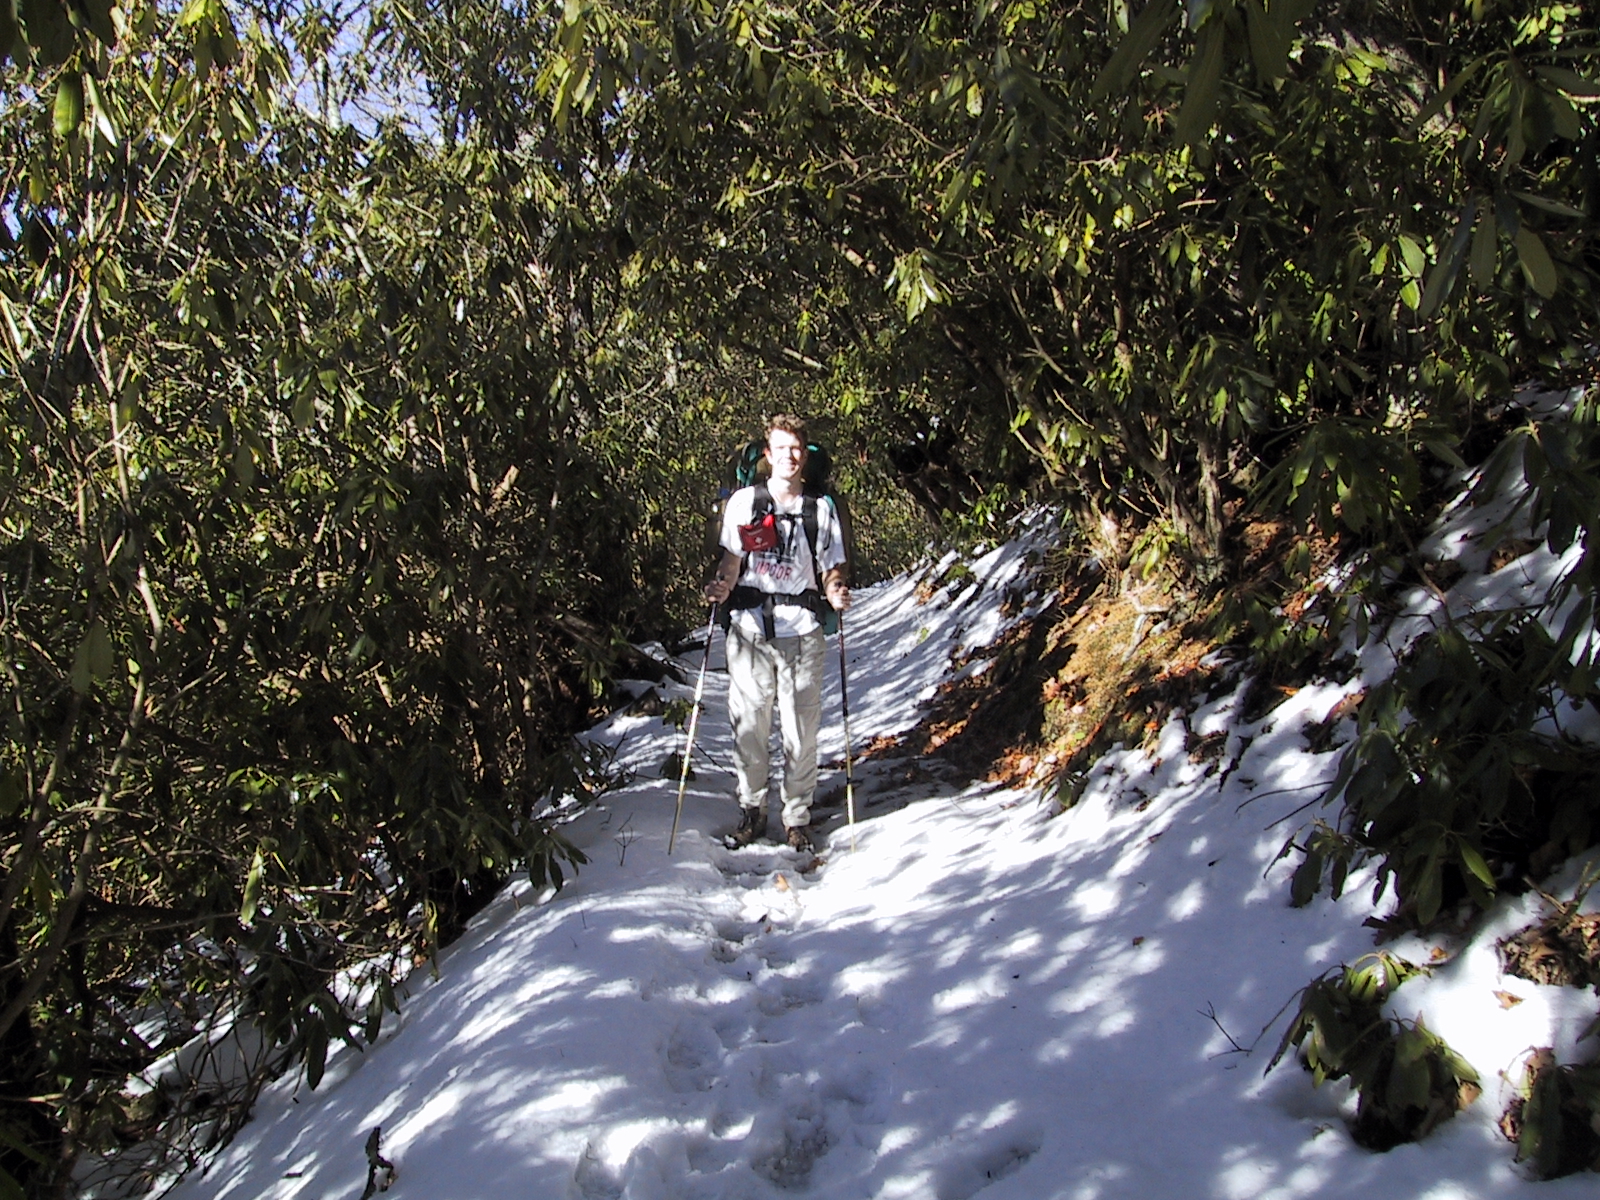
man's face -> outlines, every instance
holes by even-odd
[[[774,480],[797,481],[801,478],[807,455],[805,444],[794,433],[773,429],[768,433],[767,455]]]

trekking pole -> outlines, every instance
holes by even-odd
[[[853,787],[852,752],[849,724],[849,707],[846,668],[846,654],[843,611],[839,615],[839,647],[841,696],[845,750],[847,817],[850,830],[852,854],[856,850],[855,831],[855,809]]]
[[[675,813],[669,837],[668,856],[672,854],[682,809],[690,767],[691,757],[700,711],[716,618],[717,605],[713,603],[706,631],[706,641],[695,690],[693,704],[681,766],[680,782],[677,794]]]

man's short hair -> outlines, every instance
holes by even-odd
[[[810,442],[806,423],[800,416],[788,413],[780,413],[769,418],[765,425],[769,442],[771,431],[782,431],[795,436],[803,446]]]

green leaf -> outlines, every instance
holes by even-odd
[[[18,0],[17,11],[26,32],[26,39],[42,65],[49,67],[65,64],[76,46],[76,37],[65,8],[58,0]]]
[[[1576,219],[1584,219],[1587,215],[1583,210],[1568,204],[1524,191],[1512,190],[1511,194],[1523,203],[1560,216]]]
[[[368,1009],[362,1031],[362,1035],[368,1045],[374,1044],[380,1035],[383,1017],[383,1011],[381,1005],[375,997],[368,1003]]]
[[[1355,1001],[1365,1004],[1371,1004],[1381,998],[1384,981],[1384,962],[1380,957],[1363,967],[1347,970],[1345,976],[1346,989]]]
[[[1310,445],[1301,450],[1295,462],[1291,475],[1291,493],[1298,493],[1304,486],[1310,477],[1314,463]]]
[[[1309,1024],[1304,1016],[1303,1009],[1288,1025],[1274,1053],[1268,1063],[1264,1073],[1269,1073],[1283,1057],[1291,1045],[1299,1045],[1309,1030]],[[1305,995],[1305,989],[1302,989],[1301,996]]]
[[[1459,841],[1458,852],[1462,863],[1471,874],[1475,877],[1492,893],[1497,887],[1494,877],[1481,853],[1474,847],[1465,841]]]
[[[97,617],[85,633],[78,647],[70,677],[70,686],[79,695],[86,694],[94,683],[103,681],[110,675],[113,653],[111,642],[104,623]]]
[[[116,30],[111,15],[114,5],[113,0],[79,0],[79,10],[83,13],[89,30],[107,47],[114,47],[117,41]]]
[[[1195,55],[1190,64],[1184,100],[1175,121],[1175,133],[1181,144],[1194,145],[1205,139],[1215,119],[1219,104],[1222,73],[1226,58],[1226,24],[1221,21],[1211,21],[1201,30]]]
[[[265,858],[262,848],[258,847],[247,874],[239,918],[242,924],[251,924],[255,916],[262,892]]]
[[[1091,99],[1098,100],[1113,92],[1121,92],[1131,80],[1178,12],[1176,0],[1152,0],[1130,24],[1129,29],[1096,79],[1091,92]]]
[[[323,1078],[329,1046],[329,1035],[324,1019],[319,1015],[310,1015],[303,1025],[303,1039],[307,1084],[313,1091]]]
[[[1427,1047],[1413,1030],[1405,1030],[1398,1036],[1394,1061],[1385,1090],[1385,1105],[1396,1118],[1408,1108],[1427,1108],[1430,1098],[1430,1072],[1425,1054]]]
[[[958,169],[953,175],[942,196],[941,209],[944,218],[949,219],[960,207],[969,193],[974,173],[969,169]]]
[[[1433,455],[1457,470],[1465,470],[1467,465],[1452,445],[1441,440],[1432,439],[1423,441],[1423,446]]]
[[[94,682],[103,682],[110,677],[113,668],[114,652],[111,640],[104,622],[97,618],[91,625],[88,634],[89,670]]]
[[[1433,1049],[1436,1041],[1422,1026],[1415,1027],[1403,1027],[1395,1038],[1395,1050],[1394,1061],[1398,1064],[1408,1064],[1425,1060]]]
[[[1442,91],[1426,104],[1412,121],[1408,130],[1408,135],[1413,137],[1448,105],[1485,62],[1487,57],[1480,57],[1461,70]]]
[[[1350,866],[1350,860],[1347,855],[1339,854],[1334,857],[1330,878],[1330,896],[1336,902],[1341,898]]]
[[[1289,6],[1281,2],[1273,4],[1273,14],[1266,13],[1261,0],[1246,0],[1246,11],[1251,54],[1257,74],[1264,81],[1273,81],[1282,78],[1286,73],[1289,54],[1296,30],[1296,24],[1292,17],[1283,16]]]
[[[1473,285],[1481,291],[1488,290],[1493,283],[1498,260],[1498,231],[1489,202],[1485,200],[1480,202],[1470,261],[1470,272]]]
[[[914,250],[898,259],[888,285],[897,288],[897,296],[904,307],[908,320],[915,320],[929,304],[942,304],[948,298],[935,273],[935,262],[933,256],[925,250]]]
[[[26,789],[22,780],[11,770],[0,770],[0,819],[6,819],[15,815],[23,806],[26,796]]]
[[[1455,281],[1465,260],[1474,221],[1475,207],[1470,201],[1462,210],[1456,229],[1446,253],[1434,266],[1430,273],[1418,309],[1420,316],[1430,316],[1453,289]]]
[[[1307,852],[1304,860],[1293,874],[1291,885],[1291,907],[1305,907],[1313,899],[1321,884],[1324,861],[1323,853],[1319,850],[1314,849]]]
[[[332,994],[325,990],[321,990],[310,995],[311,1002],[323,1015],[324,1024],[346,1044],[359,1051],[360,1046],[338,1001]]]
[[[1552,130],[1557,136],[1570,141],[1579,141],[1583,135],[1583,125],[1578,113],[1571,102],[1559,92],[1544,92],[1542,99],[1549,114]]]
[[[1399,234],[1396,240],[1407,271],[1413,278],[1420,278],[1426,265],[1426,256],[1418,242],[1407,234]]]
[[[437,906],[430,900],[424,902],[424,919],[422,929],[423,943],[430,955],[436,955],[438,947],[439,911]]]
[[[58,82],[53,108],[53,118],[54,130],[59,137],[67,138],[76,132],[83,119],[84,109],[84,92],[82,75],[77,72],[69,71],[62,74]]]
[[[1528,85],[1523,75],[1519,72],[1510,76],[1510,119],[1507,124],[1507,135],[1504,153],[1504,162],[1511,165],[1519,164],[1528,150],[1527,129],[1528,124],[1527,99]]]
[[[1590,98],[1600,98],[1600,85],[1584,76],[1565,68],[1550,66],[1542,66],[1535,68],[1537,74],[1557,87],[1568,95]]]
[[[0,0],[0,66],[13,58],[14,53],[25,53],[25,43],[22,38],[14,7],[10,0]]]
[[[698,47],[694,31],[685,20],[680,19],[673,22],[673,45],[674,65],[679,72],[687,72],[692,69],[698,57]]]
[[[1538,294],[1548,299],[1554,295],[1559,286],[1559,275],[1543,241],[1536,232],[1524,225],[1517,233],[1516,244],[1520,262],[1528,282]]]
[[[36,858],[33,865],[32,877],[29,881],[30,894],[35,908],[39,915],[47,918],[54,912],[56,894],[49,867],[42,858]]]
[[[1440,867],[1436,859],[1430,856],[1423,866],[1416,884],[1416,904],[1417,920],[1420,925],[1426,926],[1437,917],[1442,901],[1442,880]]]
[[[1476,1069],[1457,1053],[1440,1040],[1437,1044],[1439,1057],[1454,1078],[1458,1081],[1478,1085],[1482,1082]]]
[[[1568,1068],[1568,1078],[1573,1094],[1593,1112],[1600,1112],[1600,1064],[1588,1063],[1575,1065]]]

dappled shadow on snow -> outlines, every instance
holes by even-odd
[[[827,1194],[939,1195],[940,1171],[968,1159],[958,1144],[970,1128],[1000,1130],[1040,1142],[1012,1182],[993,1184],[992,1196],[1045,1197],[1204,1195],[1344,1196],[1358,1187],[1383,1196],[1488,1195],[1519,1185],[1484,1122],[1439,1134],[1474,1146],[1451,1191],[1434,1155],[1425,1160],[1406,1147],[1380,1160],[1352,1147],[1337,1118],[1338,1091],[1316,1094],[1292,1064],[1264,1083],[1260,1076],[1282,1026],[1258,1043],[1262,1028],[1315,972],[1368,949],[1335,905],[1295,911],[1284,905],[1284,867],[1268,872],[1284,835],[1261,828],[1298,803],[1283,795],[1234,810],[1252,788],[1221,794],[1182,756],[1180,742],[1155,748],[1160,804],[1141,809],[1138,770],[1110,772],[1079,809],[1051,822],[1014,796],[968,797],[967,831],[984,842],[950,849],[951,820],[932,805],[874,829],[854,858],[840,854],[829,867],[828,896],[810,901],[807,925],[790,936],[813,971],[831,977],[834,998],[854,1002],[864,1033],[846,1023],[817,1047],[822,1064],[847,1056],[862,1038],[894,1046],[867,1056],[893,1065],[888,1090],[900,1095],[864,1175],[841,1179]],[[1283,759],[1274,728],[1256,729],[1265,753]],[[871,910],[851,901],[853,890],[874,896]]]
[[[1354,1149],[1338,1124],[1335,1095],[1316,1095],[1292,1065],[1261,1084],[1270,1038],[1246,1057],[1229,1040],[1247,1044],[1312,973],[1362,951],[1333,905],[1295,912],[1283,905],[1282,866],[1264,876],[1282,835],[1262,828],[1299,801],[1289,793],[1234,808],[1261,786],[1216,791],[1214,777],[1166,744],[1108,767],[1077,810],[1050,821],[1034,800],[980,789],[912,806],[861,828],[856,854],[840,830],[819,872],[776,847],[728,852],[691,825],[669,861],[652,825],[622,865],[595,871],[555,904],[515,911],[504,897],[409,1002],[403,1026],[359,1072],[334,1073],[315,1097],[302,1093],[311,1121],[283,1119],[242,1158],[218,1165],[202,1194],[222,1198],[351,1195],[362,1174],[361,1139],[378,1124],[408,1194],[494,1200],[507,1196],[745,1199],[795,1194],[948,1200],[1189,1195],[1243,1196],[1487,1195],[1480,1156],[1468,1155],[1454,1194],[1430,1158],[1408,1171],[1404,1148],[1381,1160]],[[1255,751],[1290,758],[1261,727],[1237,774],[1244,777]],[[1320,779],[1331,762],[1302,756],[1306,771]]]
[[[1282,1025],[1260,1035],[1307,979],[1370,948],[1358,922],[1370,909],[1358,878],[1343,902],[1290,910],[1278,849],[1333,772],[1335,755],[1309,753],[1306,732],[1344,693],[1310,686],[1258,722],[1243,723],[1224,697],[1187,717],[1192,733],[1226,736],[1220,760],[1191,761],[1176,720],[1144,751],[1114,751],[1094,769],[1077,809],[1052,819],[1037,798],[982,788],[936,790],[918,763],[876,763],[859,797],[907,806],[849,831],[834,828],[820,868],[773,846],[726,851],[711,834],[734,820],[718,673],[674,857],[664,854],[677,782],[655,775],[675,736],[655,718],[620,716],[597,733],[639,777],[571,829],[596,860],[553,902],[504,894],[413,988],[402,1019],[364,1056],[343,1052],[316,1094],[280,1086],[236,1146],[178,1195],[211,1200],[309,1200],[361,1194],[366,1134],[382,1125],[384,1153],[399,1166],[398,1194],[464,1200],[752,1200],[789,1195],[913,1200],[1092,1200],[1161,1197],[1499,1197],[1523,1190],[1486,1118],[1458,1118],[1434,1137],[1450,1154],[1404,1146],[1380,1158],[1354,1148],[1340,1123],[1336,1088],[1316,1092],[1292,1063],[1261,1079]],[[904,581],[868,593],[850,622],[858,737],[908,729],[953,648],[992,634],[993,613],[959,591],[918,608]],[[823,734],[824,758],[843,754],[837,719]],[[999,557],[987,567],[1003,583],[1017,560]]]

